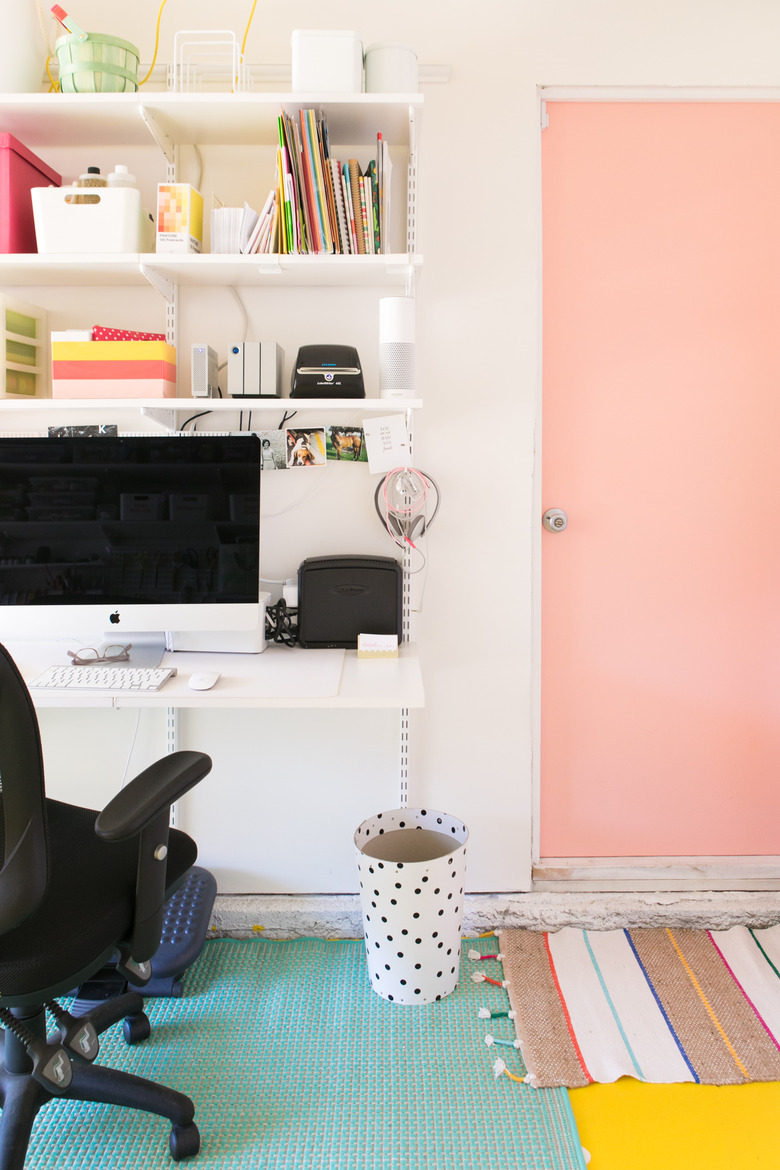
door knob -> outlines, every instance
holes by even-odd
[[[567,526],[568,522],[568,518],[566,514],[562,509],[557,508],[547,509],[543,516],[543,525],[546,530],[553,533],[562,532]]]

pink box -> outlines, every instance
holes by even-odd
[[[0,133],[0,253],[36,253],[37,247],[30,190],[34,187],[49,186],[61,186],[61,176],[34,154],[10,133]]]

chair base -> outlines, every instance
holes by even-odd
[[[72,1080],[63,1092],[49,1089],[33,1076],[31,1071],[9,1071],[8,1066],[19,1068],[26,1060],[17,1037],[5,1031],[2,1061],[0,1065],[0,1170],[22,1170],[37,1112],[54,1097],[128,1107],[163,1116],[171,1122],[169,1149],[175,1161],[198,1153],[201,1144],[194,1120],[194,1106],[190,1098],[168,1087],[104,1065],[80,1063],[75,1057],[72,1062]],[[138,1018],[143,1008],[142,996],[131,992],[100,1003],[80,1020],[90,1020],[99,1034],[123,1018]],[[42,1008],[37,1028],[31,1030],[45,1033],[45,1021]],[[54,1053],[58,1044],[49,1044]]]

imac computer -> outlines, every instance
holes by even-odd
[[[117,644],[134,640],[129,635],[193,638],[205,639],[204,649],[248,649],[264,615],[259,582],[260,484],[261,446],[253,434],[215,435],[178,433],[171,435],[30,437],[0,436],[0,639],[55,638],[77,634]]]

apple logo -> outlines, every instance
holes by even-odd
[[[110,623],[114,625],[119,624],[120,620],[120,616],[118,611],[113,612],[115,613],[110,614],[109,619]]]

